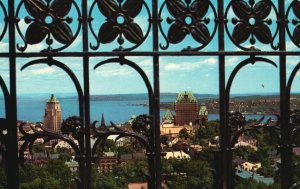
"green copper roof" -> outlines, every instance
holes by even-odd
[[[200,106],[199,115],[204,116],[208,115],[208,111],[206,106],[204,105],[202,105]]]
[[[184,91],[185,92],[181,92],[179,93],[175,102],[175,103],[190,102],[188,103],[193,102],[197,102],[197,100],[193,94],[194,93],[190,92]]]
[[[53,93],[48,101],[49,102],[58,102],[58,101],[54,96],[54,95]]]
[[[174,117],[171,111],[169,110],[168,109],[163,117],[163,122],[168,123],[173,123],[174,121]]]

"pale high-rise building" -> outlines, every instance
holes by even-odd
[[[47,101],[45,109],[44,122],[44,126],[49,130],[56,132],[60,132],[60,129],[62,121],[62,114],[59,101],[55,98],[53,94],[52,94],[49,100]]]

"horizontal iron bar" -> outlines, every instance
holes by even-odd
[[[0,57],[3,58],[9,58],[10,56],[14,56],[18,58],[45,57],[81,57],[85,56],[92,57],[118,56],[152,56],[156,55],[161,56],[217,56],[221,55],[230,56],[278,56],[282,55],[291,56],[300,56],[300,51],[222,51],[224,52],[220,51],[202,52],[204,51],[198,52],[192,52],[186,51],[180,52],[182,51],[176,52],[164,52],[160,51],[154,52],[138,51],[140,52],[48,52],[14,53],[16,54],[10,53],[0,53]]]

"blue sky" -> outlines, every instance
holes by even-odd
[[[212,94],[218,94],[218,57],[160,57],[160,78],[161,92],[176,92],[187,90],[195,93]],[[141,78],[129,67],[117,65],[106,65],[94,71],[93,68],[97,63],[109,57],[90,58],[90,74],[91,94],[109,94],[132,93],[145,93],[146,89]],[[32,60],[31,58],[21,58],[17,60],[17,89],[19,94],[34,93],[75,93],[75,89],[70,79],[67,78],[64,72],[55,67],[50,67],[43,65],[37,65],[29,68],[21,72],[20,69],[24,64]],[[232,86],[231,93],[274,93],[279,92],[279,69],[271,66],[258,63],[257,65],[250,65],[244,68],[238,75]],[[57,58],[57,60],[62,61],[73,70],[83,86],[82,63],[82,58]],[[152,59],[148,57],[129,57],[127,58],[135,62],[143,68],[152,83],[153,77]],[[236,65],[248,57],[240,57],[232,56],[226,58],[226,79]],[[199,45],[189,35],[184,42],[176,45],[170,44],[168,51],[177,51],[182,49],[189,45],[195,47]],[[5,79],[7,86],[9,82],[8,60],[4,58],[0,60],[0,75]],[[98,18],[93,21],[93,27],[97,35],[100,27],[106,19],[98,12],[97,5],[92,15]],[[143,31],[147,30],[148,24],[146,10],[144,7],[142,13],[135,18],[135,22],[139,24]],[[78,36],[66,51],[81,51],[82,43],[80,32]],[[296,57],[287,57],[287,75],[289,75],[300,59]],[[152,34],[150,33],[148,37],[136,51],[146,51],[151,48]],[[203,51],[214,51],[218,48],[217,33],[212,41]],[[45,48],[45,43],[29,46],[25,52],[37,52]],[[21,20],[19,24],[21,31],[25,32],[28,26],[23,20],[27,13],[22,9],[20,16]],[[162,15],[163,21],[163,29],[166,33],[170,26],[166,23],[165,19],[170,16],[165,8]],[[6,35],[0,43],[0,52],[6,52],[8,48],[8,40]],[[110,45],[101,45],[97,51],[110,51],[116,47],[116,41]],[[226,50],[234,51],[239,50],[226,36]],[[292,90],[294,92],[300,92],[300,77],[296,77]],[[299,50],[287,36],[287,49],[295,51]],[[214,23],[211,8],[206,17],[211,19],[209,25],[211,34]],[[273,10],[268,18],[273,18],[273,23],[270,27],[275,33],[275,13]],[[263,50],[271,50],[270,46],[257,43],[257,47]],[[70,26],[74,32],[78,24],[75,18]],[[3,13],[0,12],[0,33],[3,28]],[[76,12],[73,6],[70,16],[76,18]],[[95,45],[95,40],[90,32],[90,42]],[[278,64],[278,57],[268,57],[271,59]],[[233,18],[233,11],[229,11],[228,18]],[[21,39],[18,35],[17,40],[18,44],[23,44]],[[165,44],[164,40],[160,34],[160,43]],[[234,26],[228,25],[230,31]],[[130,43],[125,43],[124,46],[130,46]],[[89,0],[89,8],[93,1]],[[8,0],[1,0],[6,4]],[[55,43],[54,46],[58,46],[61,44]],[[244,46],[250,45],[246,42]],[[287,5],[292,0],[288,0]],[[291,15],[291,19],[295,15]],[[277,37],[274,41],[278,41]]]

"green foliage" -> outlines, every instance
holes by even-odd
[[[6,174],[5,173],[5,169],[1,164],[0,169],[0,189],[4,189],[4,186],[2,186],[7,184]]]
[[[28,165],[24,167],[26,168],[24,169],[20,168],[20,189],[65,189],[70,187],[72,175],[68,167],[61,161],[56,161],[58,160],[54,161],[50,161],[47,165],[43,166]]]
[[[66,186],[69,186],[71,182],[72,175],[70,169],[66,166],[64,161],[57,160],[55,161],[51,161],[47,164],[46,168],[48,172],[49,172],[52,177],[59,181],[60,185],[61,189],[62,188]]]
[[[113,175],[111,174],[106,174],[98,173],[96,167],[93,167],[92,170],[92,188],[97,189],[118,189],[125,188],[127,184],[124,180],[119,179]]]
[[[184,139],[185,139],[189,138],[189,134],[186,128],[184,128],[180,130],[179,133],[179,138]]]
[[[254,151],[252,148],[248,147],[240,147],[236,149],[234,153],[235,155],[243,158],[251,162],[261,162],[262,166],[262,167],[257,170],[257,173],[265,177],[273,177],[275,181],[275,184],[271,186],[268,186],[264,184],[255,182],[254,180],[249,180],[239,179],[237,182],[237,188],[245,188],[245,187],[250,189],[263,188],[269,188],[276,189],[281,187],[277,187],[279,180],[277,179],[278,177],[279,176],[274,167],[275,162],[270,157],[270,152],[276,149],[276,147],[278,143],[277,139],[272,133],[266,132],[248,132],[245,136],[250,137],[257,139],[258,147],[257,151]]]
[[[136,162],[131,162],[124,165],[120,165],[114,168],[113,171],[113,175],[118,178],[126,180],[128,183],[133,182],[144,182],[145,180],[145,173],[147,173],[148,167],[148,163],[145,161],[134,161]]]
[[[128,148],[124,147],[125,146],[121,146],[116,148],[118,149],[116,150],[119,156],[125,154],[132,153],[133,151]]]
[[[168,144],[169,137],[166,135],[162,135],[161,138],[161,143],[165,145],[169,145]]]
[[[33,152],[40,153],[41,153],[45,152],[45,148],[43,144],[36,144],[38,145],[33,145],[33,149],[32,147]]]
[[[96,152],[98,155],[102,155],[104,151],[105,152],[111,151],[113,152],[117,151],[117,149],[115,141],[110,139],[107,139],[104,144],[103,146],[98,145],[96,151]]]
[[[261,168],[257,170],[257,173],[266,177],[275,177],[276,173],[275,172],[274,166],[273,168],[272,163],[270,159],[269,158],[265,158],[262,162],[262,166]]]
[[[241,181],[236,185],[236,189],[280,189],[280,185],[278,184],[269,185],[263,184],[265,183],[258,182],[252,179],[241,179]]]
[[[251,156],[251,154],[255,153],[255,150],[248,146],[241,146],[237,148],[234,153],[235,155],[242,158],[247,159]]]
[[[300,156],[298,156],[294,155],[293,157],[293,161],[295,165],[294,170],[294,179],[295,181],[299,181],[300,179]]]
[[[64,161],[62,162],[70,161],[72,158],[72,154],[70,150],[71,149],[63,148],[58,147],[56,150],[56,151],[59,155],[59,160]]]
[[[146,161],[137,161],[135,162],[129,163],[124,165],[120,165],[114,168],[113,172],[111,173],[100,173],[98,172],[96,167],[93,167],[92,172],[92,188],[97,189],[119,189],[126,188],[128,184],[128,183],[137,182],[145,182],[145,173],[146,173],[148,169],[148,165]]]
[[[213,121],[208,121],[205,125],[197,130],[195,134],[195,138],[199,140],[198,141],[202,139],[210,139],[214,138],[214,137],[219,135],[219,121],[217,120],[211,120]]]
[[[163,173],[167,175],[168,175],[168,179],[165,181],[166,185],[169,189],[196,189],[194,188],[201,189],[208,189],[212,188],[213,181],[211,173],[209,169],[209,166],[207,162],[202,161],[198,160],[192,161],[186,160],[171,159],[167,160],[163,160]]]

